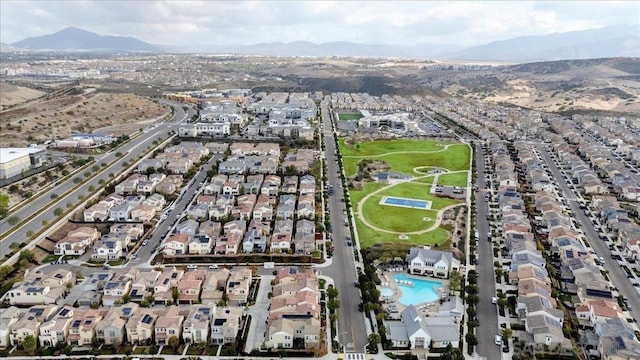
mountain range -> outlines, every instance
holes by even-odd
[[[130,36],[119,36],[101,35],[81,29],[73,27],[68,27],[52,34],[27,38],[10,45],[15,47],[27,50],[71,51],[113,51],[136,52],[164,52],[163,48],[145,42]]]
[[[104,36],[73,27],[67,28],[52,34],[28,38],[10,45],[2,44],[0,48],[2,52],[24,50],[81,51],[107,51],[126,52],[219,53],[250,54],[272,56],[338,56],[423,58],[515,62],[547,61],[551,60],[619,57],[640,57],[640,25],[622,25],[603,28],[535,36],[528,36],[493,42],[483,45],[465,48],[457,45],[437,45],[431,44],[397,45],[366,44],[347,42],[330,42],[318,44],[305,41],[281,42],[231,46],[218,45],[191,47],[175,47],[153,45],[132,37],[114,36]]]

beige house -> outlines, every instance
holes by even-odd
[[[74,317],[74,308],[70,307],[64,307],[51,319],[43,323],[40,327],[40,334],[38,339],[41,347],[56,347],[60,344],[66,344],[70,326]]]
[[[189,314],[185,319],[182,326],[182,336],[185,343],[190,344],[206,343],[208,339],[210,322],[212,315],[216,310],[216,306],[196,305],[192,305]]]
[[[226,286],[226,292],[229,302],[236,304],[246,304],[249,294],[249,288],[251,284],[252,278],[252,273],[250,269],[235,269],[230,275],[227,281]]]
[[[72,322],[69,329],[69,333],[67,341],[68,345],[77,346],[91,345],[96,334],[95,331],[97,325],[102,319],[106,312],[105,310],[99,310],[89,309],[87,310],[75,310]]]
[[[174,336],[180,340],[184,316],[180,315],[177,306],[171,306],[158,312],[158,317],[155,324],[155,340],[158,345],[168,345],[170,338]]]
[[[142,344],[149,341],[153,338],[155,325],[158,316],[150,309],[140,309],[136,313],[127,320],[125,327],[127,337],[127,341],[133,344]]]

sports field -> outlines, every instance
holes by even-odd
[[[343,121],[350,120],[357,120],[363,117],[361,113],[357,112],[358,113],[338,113],[338,116],[339,120]]]
[[[391,172],[404,174],[410,176],[409,180],[395,183],[369,182],[363,184],[362,190],[350,190],[350,197],[356,219],[356,228],[361,246],[365,248],[380,243],[402,243],[414,245],[441,244],[449,240],[447,231],[439,227],[441,213],[444,209],[464,203],[465,201],[436,196],[429,191],[436,176],[447,176],[443,180],[453,186],[466,186],[467,172],[469,168],[470,150],[468,145],[451,142],[401,139],[388,141],[384,140],[361,143],[348,147],[342,137],[339,141],[343,162],[347,176],[356,176],[357,163],[364,159],[373,159],[385,161],[391,166]],[[415,205],[425,201],[431,205],[427,208],[398,206],[390,206],[382,201],[385,197],[392,198],[414,199]],[[439,168],[437,173],[429,172],[430,167]],[[450,171],[461,171],[458,173],[446,174]],[[463,179],[465,183],[458,185]]]

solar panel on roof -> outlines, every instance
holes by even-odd
[[[132,308],[128,307],[126,307],[122,309],[122,313],[127,316],[131,314]]]
[[[38,316],[42,315],[44,311],[44,309],[40,308],[33,308],[29,309],[29,312]]]
[[[75,320],[72,325],[72,327],[79,327],[81,323],[81,320]]]
[[[66,316],[69,312],[69,310],[64,308],[60,311],[59,315],[62,316]]]
[[[145,315],[142,320],[142,322],[146,324],[150,324],[153,320],[153,319],[150,315],[146,314]]]

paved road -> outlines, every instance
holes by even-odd
[[[501,355],[501,349],[494,342],[494,335],[499,334],[498,325],[498,319],[496,305],[491,303],[491,299],[496,293],[495,275],[493,263],[493,247],[492,242],[488,241],[487,235],[490,230],[487,218],[488,210],[488,204],[485,198],[486,191],[490,190],[489,185],[485,181],[485,155],[484,150],[480,142],[476,142],[475,149],[476,177],[476,183],[479,190],[476,194],[476,218],[475,223],[479,236],[478,245],[475,250],[479,256],[479,264],[475,266],[478,273],[479,297],[480,300],[477,306],[477,311],[479,323],[479,328],[476,329],[476,335],[478,342],[476,352],[487,359],[500,359]],[[471,234],[471,240],[475,236]]]
[[[368,342],[368,336],[365,325],[363,313],[358,311],[358,306],[361,301],[361,294],[359,289],[354,285],[357,280],[353,251],[354,247],[346,245],[346,236],[350,236],[350,228],[344,225],[344,211],[346,207],[339,171],[341,171],[336,161],[337,157],[334,153],[336,146],[327,104],[323,102],[321,109],[325,143],[325,159],[327,163],[327,171],[328,183],[334,185],[334,195],[329,197],[328,202],[332,227],[331,235],[335,248],[332,259],[332,265],[322,270],[325,275],[332,277],[339,292],[340,307],[338,311],[338,335],[339,342],[346,347],[348,352],[364,352],[364,348]]]
[[[176,130],[176,124],[189,118],[196,112],[191,108],[187,114],[182,110],[183,104],[173,103],[178,105],[174,106],[175,112],[170,122],[160,124],[151,130],[144,133],[128,142],[116,150],[96,158],[96,164],[109,163],[115,160],[114,164],[107,168],[100,167],[102,171],[90,180],[64,197],[61,195],[74,187],[73,178],[82,177],[82,173],[70,178],[47,191],[27,205],[23,207],[13,214],[22,219],[28,218],[32,214],[41,209],[51,205],[51,206],[18,229],[10,234],[0,242],[0,253],[4,254],[8,253],[10,244],[15,242],[20,243],[27,239],[27,231],[39,232],[50,222],[55,219],[54,210],[59,207],[66,210],[66,203],[77,203],[79,195],[88,196],[90,185],[97,189],[103,186],[99,184],[99,180],[108,181],[110,172],[117,175],[124,169],[122,165],[125,161],[129,162],[135,158],[158,138],[166,138],[170,130]],[[0,223],[0,229],[5,233],[10,227],[4,218]],[[114,155],[118,152],[127,154],[118,160]],[[50,198],[53,193],[61,196],[53,200]]]
[[[150,262],[155,255],[160,249],[158,245],[161,244],[164,234],[174,229],[176,224],[180,221],[182,217],[186,217],[185,209],[194,201],[201,191],[207,176],[207,172],[214,164],[222,159],[222,155],[216,154],[209,159],[207,163],[201,166],[199,170],[189,183],[185,184],[183,191],[174,204],[174,208],[168,212],[168,215],[165,220],[160,222],[152,234],[147,240],[148,244],[145,246],[140,246],[136,254],[136,258],[130,262],[130,266],[135,266],[140,265],[146,262]]]
[[[640,319],[640,296],[632,285],[625,272],[622,270],[617,262],[611,260],[609,247],[605,242],[599,239],[599,233],[595,230],[591,221],[580,207],[580,203],[574,199],[575,197],[568,184],[549,154],[545,146],[541,145],[537,145],[538,150],[542,158],[546,163],[551,174],[557,183],[562,195],[566,198],[576,220],[582,225],[581,228],[587,238],[590,245],[596,252],[600,256],[606,259],[604,266],[609,273],[609,277],[611,281],[618,289],[620,293],[627,297],[629,302],[633,309],[632,316],[636,319]]]

